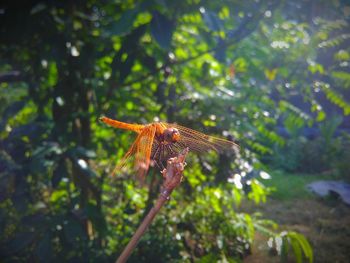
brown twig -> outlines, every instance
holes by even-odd
[[[167,162],[167,168],[162,171],[164,181],[161,192],[156,203],[146,216],[141,224],[132,237],[128,244],[124,249],[122,253],[117,260],[116,263],[124,263],[128,258],[131,254],[133,250],[136,246],[138,242],[154,218],[166,201],[168,201],[173,190],[180,184],[182,180],[185,163],[185,159],[188,152],[188,147],[177,156],[178,157],[170,158]]]

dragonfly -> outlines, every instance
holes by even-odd
[[[212,136],[210,136],[175,123],[157,122],[143,125],[141,124],[132,124],[119,121],[103,116],[99,118],[99,120],[111,127],[132,131],[137,133],[137,137],[127,152],[114,169],[113,175],[127,164],[130,159],[134,159],[134,167],[138,175],[142,178],[144,178],[150,166],[153,161],[159,168],[164,169],[163,161],[175,156],[181,151],[186,148],[193,152],[202,153],[212,150],[219,152],[223,152],[227,150],[236,150],[240,147],[236,143],[228,140]]]

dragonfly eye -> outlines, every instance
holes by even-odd
[[[172,142],[176,142],[179,141],[180,137],[180,135],[179,131],[175,128],[173,128],[172,135]]]
[[[170,143],[174,143],[178,141],[180,137],[179,131],[177,129],[173,128],[169,128],[164,131],[164,140]]]

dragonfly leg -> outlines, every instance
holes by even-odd
[[[160,145],[161,151],[160,149],[159,163],[162,168],[161,170],[164,170],[165,168],[163,164],[164,152],[164,144],[162,144]]]
[[[177,153],[176,152],[173,147],[173,145],[169,145],[168,148],[169,148],[169,152],[173,155]]]
[[[166,170],[164,164],[163,166],[164,150],[164,144],[160,143],[162,144],[159,144],[159,149],[160,147],[159,154],[159,155],[157,159],[157,163],[159,168],[160,169],[163,176],[163,178],[166,173],[165,172]]]
[[[159,170],[163,171],[165,168],[162,161],[164,149],[164,145],[160,143],[156,146],[155,152],[154,150],[153,158],[152,158],[155,164],[159,169]]]
[[[177,155],[181,152],[181,148],[178,145],[174,144],[170,144],[172,145],[168,145],[168,150],[171,154],[172,158],[173,157]],[[185,167],[187,165],[185,161],[184,163]]]
[[[160,153],[160,144],[158,144],[157,143],[156,148],[152,156],[152,159],[153,161],[160,170],[162,168],[159,166],[157,154],[158,156]]]
[[[162,170],[162,169],[159,164],[157,160],[154,159],[153,161],[155,165],[156,165],[158,169]]]
[[[157,154],[159,154],[159,150],[160,150],[159,144],[158,144],[154,147],[156,147],[153,153],[152,154],[152,159],[155,160],[157,159]]]

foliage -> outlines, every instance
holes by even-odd
[[[340,132],[339,127],[342,122],[342,118],[338,116],[332,116],[319,124],[319,134],[316,138],[308,139],[300,132],[294,136],[287,139],[285,147],[275,147],[275,155],[270,159],[271,163],[275,168],[284,170],[289,172],[320,173],[331,173],[336,176],[347,178],[346,165],[349,161],[349,157],[346,153],[348,148],[348,134],[344,132]]]
[[[252,215],[240,213],[234,208],[244,196],[238,181],[254,202],[264,201],[267,191],[254,176],[273,162],[275,156],[284,157],[278,163],[293,160],[284,168],[292,170],[300,165],[298,155],[303,149],[301,129],[327,121],[330,114],[327,105],[336,105],[337,114],[349,115],[349,99],[346,92],[349,85],[348,59],[349,53],[347,22],[349,7],[343,3],[325,3],[276,1],[225,2],[201,1],[90,1],[76,2],[47,1],[23,3],[9,2],[0,7],[0,102],[0,136],[1,140],[0,157],[1,257],[13,261],[81,261],[88,258],[92,262],[113,260],[123,247],[156,194],[159,176],[149,175],[146,188],[138,188],[129,177],[122,175],[112,179],[107,176],[132,140],[130,133],[105,128],[96,121],[103,114],[124,121],[142,123],[160,120],[179,123],[207,133],[240,139],[242,151],[233,163],[232,156],[221,154],[217,160],[214,155],[194,156],[189,160],[187,181],[141,243],[134,257],[143,261],[158,259],[174,260],[190,258],[210,261],[219,259],[238,260],[248,253],[259,219]],[[290,243],[297,257],[303,252],[311,262],[310,250],[300,235],[291,232],[280,237]],[[328,140],[330,154],[333,158],[332,128],[323,139]],[[283,155],[292,149],[293,156]],[[236,184],[226,184],[231,179]]]
[[[274,246],[270,243],[275,243],[276,249],[280,255],[281,253],[285,259],[289,249],[291,248],[293,250],[295,257],[296,262],[300,263],[304,261],[304,256],[309,262],[313,262],[313,253],[311,248],[304,236],[295,232],[284,232],[284,231],[269,240],[269,245]]]

